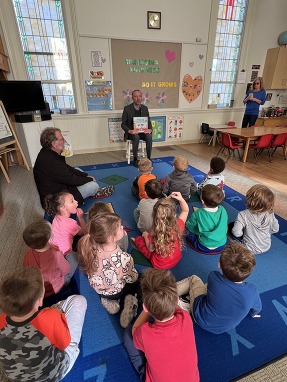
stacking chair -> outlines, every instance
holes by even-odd
[[[201,137],[199,143],[202,143],[205,137],[209,138],[208,139],[208,144],[210,144],[213,138],[214,132],[215,131],[211,131],[209,127],[209,124],[205,123],[202,123],[201,126]]]
[[[271,163],[271,152],[270,154],[271,143],[274,135],[272,134],[266,134],[262,136],[261,136],[257,143],[249,145],[249,149],[253,149],[254,151],[254,158],[256,163],[257,163],[257,159],[259,155],[263,152],[264,148],[268,150],[269,160]]]
[[[278,135],[274,136],[270,146],[271,152],[271,160],[272,162],[272,158],[275,152],[278,147],[282,147],[284,160],[286,160],[286,152],[285,154],[286,147],[287,133],[281,133]]]
[[[241,156],[239,150],[243,146],[240,144],[236,144],[232,142],[230,134],[226,133],[221,133],[221,147],[217,154],[217,156],[226,149],[228,150],[228,157],[226,161],[226,163],[229,159],[232,153],[233,153],[233,157],[235,157],[235,151],[237,151],[240,160],[241,158]]]
[[[128,162],[129,165],[131,160],[131,159],[133,156],[133,144],[132,140],[127,139],[126,142],[126,158]],[[145,145],[145,141],[141,140],[139,140],[138,153],[138,158],[145,158],[146,156]]]

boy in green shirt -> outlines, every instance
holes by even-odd
[[[202,188],[201,195],[201,199],[203,206],[192,213],[191,218],[187,221],[186,226],[189,233],[187,237],[188,244],[196,251],[208,254],[220,253],[226,244],[227,238],[228,216],[226,211],[223,206],[219,205],[224,200],[224,195],[221,189],[214,185],[209,184]]]

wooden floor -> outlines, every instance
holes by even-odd
[[[249,151],[246,163],[242,163],[238,158],[237,153],[235,158],[231,157],[226,164],[226,168],[230,170],[250,178],[257,182],[263,183],[263,184],[280,192],[287,194],[287,161],[283,159],[282,148],[278,148],[273,157],[270,164],[267,151],[262,153],[257,163],[255,163],[253,155],[253,150]],[[192,144],[178,145],[182,148],[191,152],[196,155],[208,160],[217,155],[220,147],[218,144],[216,147],[208,146],[206,142],[201,144],[195,143],[197,144]],[[222,154],[219,155],[226,161],[226,157]]]

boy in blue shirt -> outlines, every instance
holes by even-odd
[[[198,276],[192,276],[176,283],[179,295],[181,295],[189,293],[190,301],[190,307],[185,302],[182,306],[180,301],[178,305],[190,310],[196,323],[204,329],[212,333],[219,334],[226,332],[233,329],[249,314],[252,318],[260,317],[259,313],[262,308],[261,300],[256,286],[244,281],[252,272],[256,264],[255,256],[246,248],[240,243],[233,241],[227,245],[220,256],[220,260],[218,265],[222,272],[214,271],[209,274],[207,286]]]

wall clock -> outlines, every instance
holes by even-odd
[[[161,12],[152,11],[148,11],[147,14],[147,25],[148,29],[161,29]]]

